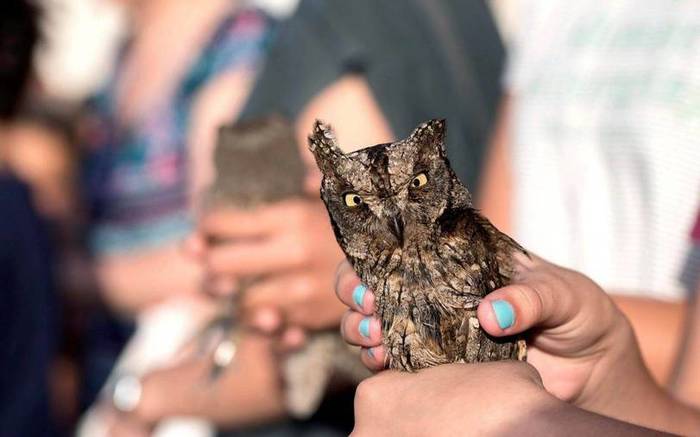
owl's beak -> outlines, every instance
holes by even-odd
[[[392,216],[390,225],[390,229],[392,233],[398,240],[400,245],[403,245],[404,235],[404,224],[402,216],[398,213]]]

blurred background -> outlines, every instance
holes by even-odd
[[[332,291],[335,268],[342,258],[318,195],[320,177],[306,150],[306,138],[316,117],[331,123],[346,150],[402,138],[425,119],[447,118],[447,149],[456,172],[473,193],[477,205],[495,224],[538,255],[587,274],[609,291],[634,325],[647,364],[658,381],[689,401],[700,405],[700,380],[692,369],[698,332],[694,307],[700,271],[700,5],[695,1],[621,0],[575,4],[566,1],[492,0],[255,0],[3,0],[0,13],[0,345],[0,436],[346,435],[352,427],[353,380],[335,377],[323,388],[322,399],[302,416],[290,411],[283,368],[286,358],[302,350],[316,332],[336,332],[343,310]],[[254,209],[213,211],[204,207],[207,190],[216,179],[215,152],[219,127],[277,115],[288,121],[307,169],[302,196]],[[226,307],[235,285],[251,276],[261,278],[240,304],[244,330],[232,363],[217,380],[208,381],[212,351],[196,351],[202,328]],[[124,375],[138,376],[137,390],[118,394]]]

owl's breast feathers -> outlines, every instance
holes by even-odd
[[[516,242],[496,229],[490,222],[471,207],[446,210],[439,219],[430,238],[422,238],[417,241],[406,241],[402,248],[369,247],[366,259],[350,259],[362,280],[376,292],[377,310],[383,324],[383,330],[391,367],[409,370],[457,361],[471,362],[480,358],[467,356],[467,343],[479,327],[474,325],[476,308],[481,298],[490,292],[509,283],[512,272],[512,252],[517,251],[525,252]]]

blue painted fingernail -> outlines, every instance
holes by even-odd
[[[494,300],[491,304],[497,320],[498,324],[501,329],[505,329],[509,328],[513,326],[515,321],[515,316],[513,308],[511,304],[504,300]]]
[[[374,349],[375,348],[368,348],[367,350],[367,354],[369,358],[373,359],[375,358]]]
[[[369,338],[370,334],[370,318],[368,317],[363,319],[362,319],[359,324],[359,332],[363,337],[368,338]]]
[[[366,286],[362,284],[358,284],[354,289],[353,292],[352,297],[357,306],[361,308],[363,304],[363,302],[364,296],[367,290]]]

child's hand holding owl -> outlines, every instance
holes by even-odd
[[[654,382],[645,368],[630,324],[600,287],[583,275],[536,258],[516,255],[516,275],[512,285],[496,290],[484,298],[477,309],[480,325],[490,334],[497,337],[531,331],[527,361],[540,373],[545,389],[558,398],[590,411],[610,416],[625,421],[682,433],[683,426],[698,420],[688,409],[676,405]],[[370,369],[377,370],[384,368],[385,353],[378,319],[374,318],[374,293],[364,288],[348,263],[343,261],[338,271],[336,291],[340,300],[350,308],[343,319],[341,330],[346,341],[352,344],[362,346],[362,360]],[[675,418],[668,413],[674,409]]]

